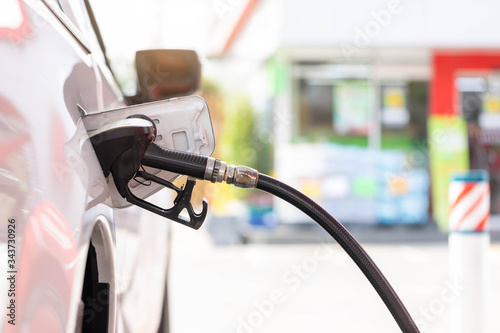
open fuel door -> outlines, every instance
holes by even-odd
[[[203,98],[196,96],[190,96],[120,108],[97,113],[84,115],[82,121],[85,128],[94,145],[104,138],[105,132],[110,130],[110,127],[121,128],[120,135],[125,135],[126,131],[131,131],[137,125],[136,131],[141,131],[145,140],[148,136],[146,126],[142,126],[138,120],[131,121],[132,118],[146,118],[155,125],[154,134],[151,139],[158,146],[162,148],[193,153],[208,157],[213,153],[215,146],[215,141],[208,107]],[[164,187],[156,182],[131,179],[128,186],[135,197],[143,200]],[[119,184],[111,184],[117,180],[105,172],[106,180],[109,185],[113,207],[118,208],[126,207],[132,204],[123,197],[119,190]],[[149,167],[140,166],[141,170],[148,174],[166,181],[171,182],[178,178],[178,174]],[[117,145],[107,149],[111,155],[116,149],[120,149]]]

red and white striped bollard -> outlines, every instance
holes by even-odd
[[[467,172],[452,174],[449,190],[449,202],[450,206],[449,219],[449,242],[450,276],[452,283],[459,286],[460,294],[450,305],[450,332],[457,333],[486,332],[487,309],[486,304],[488,281],[488,265],[487,258],[490,242],[489,224],[490,206],[490,193],[488,172],[484,170],[475,170]]]

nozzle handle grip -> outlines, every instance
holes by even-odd
[[[143,157],[142,162],[143,165],[180,174],[194,177],[200,179],[204,179],[208,158],[205,156],[162,148],[153,143],[150,144]]]

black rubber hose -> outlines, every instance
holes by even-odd
[[[345,227],[321,207],[305,195],[291,187],[271,177],[264,174],[259,174],[257,188],[264,191],[279,197],[296,207],[305,213],[324,228],[339,244],[347,253],[361,270],[375,289],[393,316],[403,333],[410,333],[419,332],[418,328],[405,307],[390,284],[373,261],[361,246]]]
[[[361,270],[375,289],[404,333],[418,333],[419,331],[412,318],[390,284],[376,265],[360,245],[344,226],[321,207],[305,195],[291,187],[265,174],[259,173],[256,188],[274,195],[288,202],[305,213],[324,228],[339,244],[347,253]],[[155,144],[151,144],[146,151],[142,160],[142,164],[160,169],[204,179],[208,157],[161,148]]]
[[[142,160],[143,165],[165,170],[183,175],[187,175],[195,177],[195,178],[204,179],[204,176],[208,158],[206,156],[198,155],[191,153],[166,149],[152,143],[148,148],[145,153]]]

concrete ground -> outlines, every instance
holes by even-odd
[[[205,332],[223,333],[330,332],[400,332],[392,317],[367,280],[349,258],[335,243],[325,243],[326,237],[305,244],[262,244],[215,246],[205,227],[198,231],[174,224],[170,284],[170,301],[172,333]],[[449,308],[459,301],[462,291],[448,278],[448,253],[446,241],[439,240],[431,243],[408,242],[396,243],[364,243],[366,249],[396,290],[419,325],[422,332],[449,332]],[[491,245],[489,257],[488,308],[487,332],[500,332],[500,271],[500,244]]]

